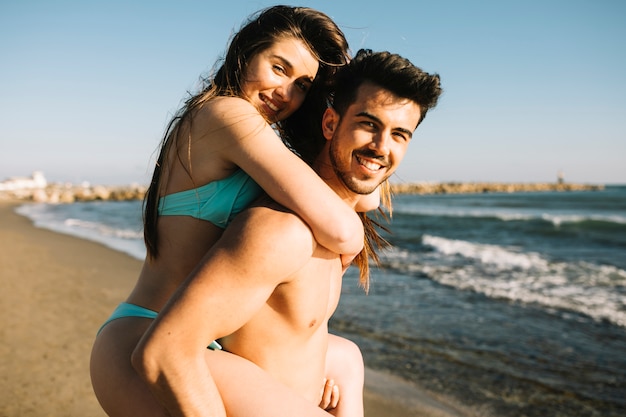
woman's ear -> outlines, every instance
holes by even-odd
[[[322,119],[322,126],[323,134],[326,140],[331,140],[334,134],[336,129],[339,122],[339,115],[334,109],[330,107],[326,109]]]

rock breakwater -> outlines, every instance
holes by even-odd
[[[147,187],[140,185],[117,186],[57,184],[50,184],[44,187],[7,190],[0,190],[0,198],[9,198],[27,201],[56,204],[64,204],[76,202],[101,201],[118,201],[143,200]],[[474,183],[451,182],[447,183],[417,183],[391,184],[393,194],[446,194],[479,193],[505,193],[559,191],[596,191],[604,189],[604,185],[593,185],[561,183]]]
[[[598,191],[604,189],[604,185],[597,185],[577,184],[560,182],[556,183],[502,183],[480,182],[465,183],[463,182],[449,182],[445,183],[419,183],[391,184],[392,192],[396,194],[454,194],[497,193],[536,192],[559,191]]]
[[[100,201],[119,201],[142,200],[146,191],[146,187],[139,185],[116,186],[57,184],[50,184],[44,187],[8,190],[0,192],[0,196],[21,200],[43,203],[60,204],[65,204],[77,202]]]

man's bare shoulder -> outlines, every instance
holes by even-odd
[[[249,208],[238,214],[233,221],[226,229],[223,236],[218,245],[235,252],[239,252],[248,260],[254,259],[257,269],[262,269],[260,262],[267,262],[276,274],[286,276],[306,263],[311,257],[318,246],[308,225],[296,214],[268,198],[262,198]]]
[[[257,233],[263,233],[269,236],[281,235],[287,238],[292,237],[300,239],[304,239],[308,238],[314,241],[314,237],[310,228],[297,214],[273,200],[267,195],[261,197],[250,207],[244,211],[242,218],[247,223],[252,224],[260,231]]]

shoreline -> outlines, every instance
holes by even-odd
[[[0,260],[5,286],[0,297],[0,337],[3,341],[0,348],[1,361],[0,366],[0,415],[40,416],[56,415],[90,417],[105,416],[92,391],[88,366],[91,347],[96,331],[120,300],[124,299],[134,284],[142,263],[137,259],[94,242],[36,227],[26,218],[15,213],[15,207],[25,203],[24,199],[0,199],[0,229],[3,237],[0,243]],[[439,398],[406,381],[385,372],[366,369],[365,417],[462,417],[471,415],[444,398]]]

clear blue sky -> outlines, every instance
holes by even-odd
[[[307,5],[328,13],[344,30],[354,52],[362,47],[401,53],[426,71],[440,73],[445,91],[440,103],[418,130],[411,147],[394,181],[554,181],[561,170],[569,182],[626,184],[626,2],[620,0],[430,1],[316,1],[289,3]],[[103,184],[146,183],[151,172],[150,166],[164,127],[188,91],[195,91],[199,75],[206,74],[223,52],[230,35],[250,13],[275,2],[252,0],[208,1],[12,1],[0,0],[0,180],[42,170],[49,180]]]

